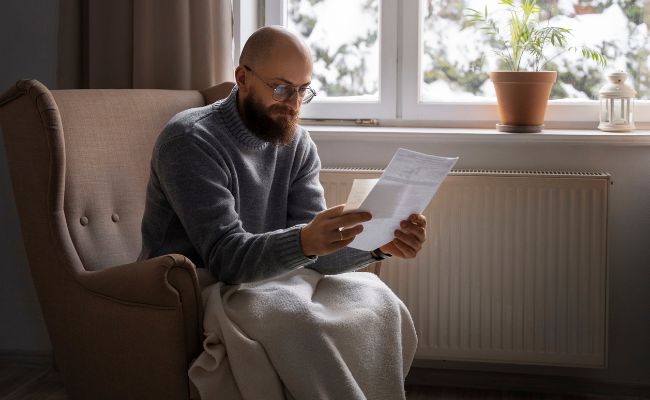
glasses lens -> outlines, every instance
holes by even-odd
[[[288,85],[278,85],[274,88],[274,92],[273,97],[276,101],[282,101],[286,100],[291,97],[295,91],[295,89]]]
[[[293,97],[297,93],[303,104],[310,102],[316,94],[314,90],[310,87],[302,87],[297,89],[290,85],[278,85],[274,88],[273,95],[273,99],[277,101],[284,101]]]

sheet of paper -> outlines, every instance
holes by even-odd
[[[359,208],[363,201],[379,179],[354,179],[352,186],[343,211],[344,213],[349,211],[356,210]]]
[[[370,251],[393,240],[395,230],[399,228],[400,221],[406,219],[413,213],[418,214],[422,213],[433,197],[443,181],[458,160],[458,156],[453,158],[433,156],[401,148],[395,154],[391,161],[378,180],[357,180],[361,181],[375,181],[355,183],[346,203],[346,210],[368,211],[373,215],[372,220],[364,223],[364,230],[349,246],[357,249]],[[360,203],[360,197],[367,193]]]

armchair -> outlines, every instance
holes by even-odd
[[[204,91],[138,90],[72,90],[50,91],[37,80],[22,80],[0,97],[0,121],[26,253],[54,352],[54,357],[70,399],[188,399],[192,395],[187,373],[188,365],[201,351],[202,331],[202,305],[197,271],[191,261],[180,255],[168,255],[136,263],[141,243],[140,232],[151,153],[155,139],[168,119],[180,110],[204,105],[228,94],[233,83],[226,83]]]
[[[167,121],[178,111],[207,104],[227,96],[234,84],[226,83],[201,91],[132,89],[110,90],[50,90],[36,80],[22,80],[0,96],[0,117],[9,169],[26,251],[34,283],[53,348],[55,362],[62,375],[66,391],[71,400],[184,399],[197,398],[187,374],[190,362],[199,355],[203,338],[201,288],[213,281],[205,269],[197,270],[191,261],[182,255],[172,254],[135,263],[141,247],[140,226],[144,209],[151,153],[156,138]],[[379,264],[363,269],[379,274]]]

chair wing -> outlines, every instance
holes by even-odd
[[[192,262],[179,254],[134,263],[140,249],[140,225],[144,207],[151,152],[155,139],[168,119],[181,110],[205,105],[205,98],[197,91],[137,90],[78,90],[50,91],[37,80],[23,80],[0,96],[0,118],[11,179],[29,264],[58,365],[62,372],[70,399],[188,399],[190,395],[187,367],[200,350],[202,308],[196,271]]]

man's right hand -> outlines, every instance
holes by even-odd
[[[344,204],[327,209],[321,212],[314,217],[312,221],[302,228],[300,236],[303,253],[307,256],[319,256],[329,254],[346,246],[354,240],[355,236],[363,231],[363,227],[360,223],[371,220],[371,214],[367,212],[352,212],[343,214]]]

